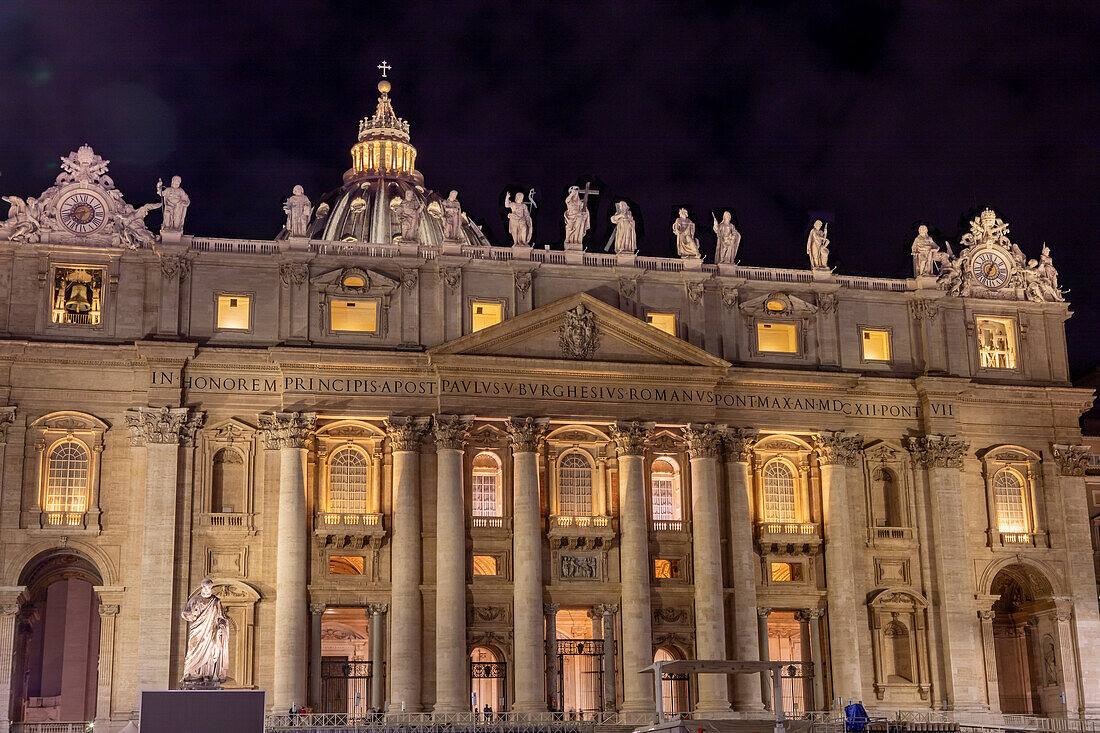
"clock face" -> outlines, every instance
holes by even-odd
[[[977,255],[973,261],[971,267],[974,278],[983,286],[990,289],[996,289],[1002,287],[1008,281],[1009,269],[1008,263],[1004,257],[994,252],[988,251]]]
[[[98,197],[86,192],[76,192],[65,197],[59,204],[59,218],[62,224],[69,230],[78,234],[88,234],[96,231],[104,224],[106,211],[103,202]]]

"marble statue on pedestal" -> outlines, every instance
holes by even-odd
[[[911,247],[911,253],[913,257],[914,273],[915,277],[933,276],[935,266],[938,261],[939,246],[929,234],[927,225],[920,225],[916,236]]]
[[[533,232],[533,225],[528,203],[524,201],[524,194],[517,192],[513,201],[511,194],[507,194],[504,203],[505,207],[509,209],[508,219],[509,233],[513,240],[513,246],[530,246]]]
[[[228,655],[228,621],[220,600],[213,593],[213,580],[205,579],[201,582],[199,592],[190,598],[184,608],[181,617],[188,622],[188,641],[181,682],[181,689],[219,689],[226,678]]]
[[[615,226],[612,242],[615,253],[633,254],[637,252],[635,221],[629,206],[626,201],[618,201],[616,205],[615,213],[609,218]]]
[[[446,199],[438,202],[434,202],[428,206],[428,213],[440,221],[443,231],[444,240],[455,242],[462,241],[462,227],[463,213],[460,204],[457,199],[458,191],[452,190]]]
[[[186,215],[190,200],[185,191],[181,187],[181,176],[173,176],[169,187],[163,187],[162,181],[158,179],[156,190],[157,194],[161,197],[163,205],[163,213],[162,232],[182,232]]]
[[[732,215],[730,211],[724,211],[721,222],[712,214],[713,224],[713,229],[717,237],[716,262],[720,264],[734,264],[742,237],[732,222]]]
[[[821,221],[817,220],[809,234],[806,247],[812,269],[828,269],[829,244],[827,224],[823,226]]]
[[[0,224],[0,238],[4,238],[14,241],[37,241],[37,233],[41,226],[41,214],[39,202],[36,198],[30,197],[25,201],[17,196],[5,196],[1,199],[10,205],[8,219]]]
[[[682,258],[701,258],[698,241],[695,237],[695,223],[689,218],[687,209],[681,207],[678,218],[673,223],[672,230],[676,240],[677,254]]]
[[[582,200],[579,187],[571,186],[565,201],[565,211],[564,215],[565,231],[564,248],[568,250],[578,250],[583,249],[583,238],[590,227],[590,215],[586,203],[587,196]]]
[[[400,239],[404,242],[418,242],[420,222],[424,208],[422,203],[416,199],[414,191],[410,189],[405,191],[404,198],[395,198],[390,201],[390,209],[397,216],[401,230]]]
[[[284,204],[284,211],[287,215],[286,229],[291,237],[302,238],[307,237],[307,230],[312,207],[310,200],[304,194],[302,185],[295,185],[292,191],[292,195]]]

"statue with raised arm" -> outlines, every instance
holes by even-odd
[[[1042,248],[1042,253],[1040,258],[1038,271],[1049,287],[1052,294],[1052,300],[1060,302],[1065,301],[1061,291],[1058,278],[1058,273],[1053,264],[1050,249],[1045,243]]]
[[[415,192],[411,189],[406,189],[403,198],[396,197],[390,201],[390,209],[397,217],[401,231],[400,239],[404,242],[419,242],[419,231],[421,218],[424,210],[423,204],[415,198]]]
[[[31,196],[25,201],[17,196],[5,196],[1,199],[10,205],[8,219],[0,224],[0,238],[4,238],[14,241],[21,241],[28,242],[37,241],[38,235],[37,233],[41,225],[38,200]]]
[[[162,232],[182,232],[190,200],[186,192],[180,187],[181,181],[180,176],[173,176],[169,187],[163,187],[162,181],[158,179],[156,190],[157,194],[162,198],[163,210]]]
[[[295,185],[292,190],[292,196],[287,199],[283,208],[287,216],[286,229],[290,237],[301,238],[306,238],[310,216],[312,212],[312,206],[301,185]]]
[[[712,213],[713,229],[717,237],[716,260],[717,264],[734,264],[738,252],[741,236],[732,221],[732,214],[728,210],[723,212],[723,216],[720,222]]]
[[[695,237],[695,223],[690,219],[686,208],[679,208],[678,217],[674,222],[672,228],[676,241],[677,254],[682,258],[701,258],[698,241]]]
[[[939,246],[929,234],[927,226],[922,224],[918,228],[918,232],[911,246],[911,253],[913,257],[914,277],[934,276],[935,265],[941,260],[936,256],[939,252]]]
[[[199,592],[191,596],[184,607],[181,617],[188,622],[188,636],[187,649],[180,686],[184,689],[219,689],[226,678],[228,657],[228,621],[220,600],[213,593],[213,580],[205,579],[201,582]]]
[[[565,211],[564,216],[565,230],[564,249],[569,250],[583,250],[583,238],[590,227],[590,214],[585,201],[581,198],[579,186],[571,186],[565,201]]]
[[[530,246],[533,232],[533,224],[528,205],[524,200],[524,193],[517,192],[513,201],[510,193],[506,194],[504,205],[509,210],[508,219],[509,233],[513,240],[513,246]]]
[[[445,241],[457,242],[462,241],[462,226],[463,214],[460,204],[457,199],[458,192],[452,189],[446,199],[430,204],[428,208],[428,214],[439,220],[441,224]]]
[[[609,218],[615,226],[612,240],[615,253],[633,254],[637,252],[635,221],[633,215],[627,202],[619,200],[616,204],[616,212]]]
[[[806,247],[812,269],[828,269],[829,244],[829,240],[827,236],[827,224],[823,226],[821,221],[817,220],[809,234]]]

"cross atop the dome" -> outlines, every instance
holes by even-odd
[[[381,70],[383,78],[386,78],[388,70],[391,70],[393,67],[384,60],[376,67]]]

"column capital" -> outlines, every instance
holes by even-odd
[[[323,603],[310,603],[309,608],[310,614],[315,616],[323,614],[327,608],[327,605]]]
[[[689,424],[683,428],[683,434],[689,450],[690,458],[717,457],[721,452],[722,436],[719,425],[707,424]]]
[[[365,608],[365,615],[372,616],[380,616],[385,614],[388,610],[389,604],[384,602],[380,602],[376,603],[369,603]]]
[[[425,417],[391,416],[384,421],[384,427],[388,438],[391,444],[391,449],[395,452],[414,452],[419,450],[420,443],[430,426],[430,418]]]
[[[619,455],[641,455],[644,451],[645,443],[655,426],[654,422],[644,422],[636,421],[619,421],[609,426],[609,431],[618,451]]]
[[[510,418],[506,421],[505,428],[509,434],[513,452],[537,452],[538,445],[548,432],[549,418],[540,418],[526,417],[524,418]]]
[[[98,607],[98,612],[101,617],[116,617],[120,612],[120,605],[116,604],[100,603]]]
[[[982,609],[977,611],[977,615],[981,621],[992,621],[996,615],[994,610],[990,609]]]
[[[16,406],[5,406],[0,408],[0,442],[3,442],[6,437],[6,431],[9,425],[13,423],[16,416],[17,409]]]
[[[911,453],[916,464],[923,468],[943,467],[952,468],[961,468],[964,456],[969,447],[969,443],[953,435],[932,434],[923,436],[909,437],[907,441],[907,446]]]
[[[731,427],[722,433],[722,440],[725,446],[727,454],[727,462],[749,462],[752,454],[752,448],[758,436],[757,431],[740,427]]]
[[[544,613],[550,615],[556,615],[560,609],[561,604],[557,603],[543,603],[543,609]]]
[[[608,604],[600,604],[594,607],[589,613],[590,617],[594,619],[601,619],[606,616],[618,613],[620,604],[610,603]]]
[[[460,416],[437,414],[433,416],[432,431],[437,450],[462,450],[467,440],[468,431],[473,419],[473,415],[464,415]]]
[[[824,610],[820,608],[808,608],[799,610],[796,614],[800,620],[811,621],[819,619],[824,616]]]
[[[1058,465],[1060,474],[1064,476],[1084,476],[1091,451],[1088,446],[1079,444],[1051,444],[1052,453]]]
[[[772,613],[772,609],[769,607],[758,607],[757,610],[758,617],[763,618],[767,618]]]
[[[305,448],[305,442],[316,423],[316,412],[264,412],[259,415],[260,429],[266,448],[270,450]]]
[[[843,432],[827,432],[813,433],[812,441],[820,463],[826,465],[836,465],[855,466],[862,450],[862,436]]]
[[[205,413],[201,411],[194,411],[186,407],[173,408],[165,407],[156,408],[144,406],[127,410],[125,419],[130,432],[130,445],[135,446],[143,446],[149,444],[177,444],[182,440],[189,445],[193,439],[195,432],[201,425],[205,417]]]

